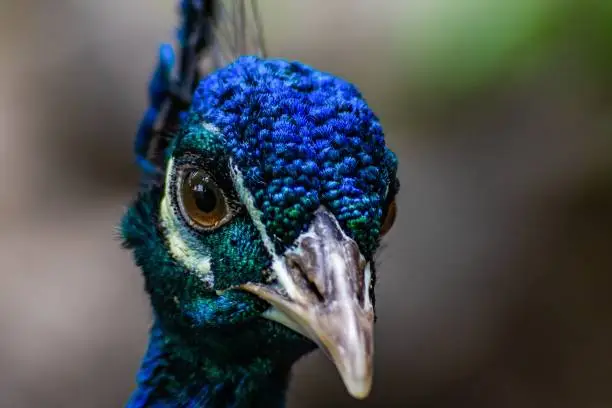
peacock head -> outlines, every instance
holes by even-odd
[[[354,85],[329,74],[320,72],[300,63],[241,56],[237,61],[202,80],[180,131],[168,149],[165,180],[154,199],[153,209],[137,201],[124,222],[124,234],[143,270],[156,315],[165,324],[183,336],[196,338],[201,327],[223,332],[224,345],[238,354],[257,353],[275,360],[294,359],[318,345],[336,365],[350,394],[361,399],[369,393],[372,377],[375,265],[373,260],[382,236],[392,227],[396,211],[395,199],[398,189],[396,156],[386,147],[380,123]],[[135,214],[155,219],[155,231],[144,238],[145,222],[134,222]]]

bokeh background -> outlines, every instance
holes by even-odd
[[[348,78],[359,86],[384,123],[389,144],[401,158],[400,216],[381,256],[375,387],[366,403],[349,399],[332,365],[317,352],[297,364],[288,407],[348,407],[515,408],[543,407],[612,408],[612,32],[612,1],[517,0],[327,0],[267,1],[261,4],[270,54],[300,60]],[[172,40],[176,18],[173,0],[129,0],[0,0],[0,407],[120,407],[130,394],[151,321],[140,274],[114,237],[114,228],[135,191],[138,175],[131,156],[132,137],[146,105],[145,91],[159,43]]]

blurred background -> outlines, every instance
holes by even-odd
[[[356,82],[383,122],[390,145],[400,157],[402,186],[399,219],[380,258],[375,386],[370,399],[360,403],[348,397],[333,366],[318,352],[298,363],[290,391],[288,407],[426,407],[430,408],[541,407],[612,408],[612,91],[612,2],[592,0],[393,0],[275,1],[260,2],[270,55],[300,60]],[[0,407],[119,407],[128,399],[146,342],[151,315],[140,274],[114,237],[114,229],[136,189],[138,174],[131,155],[132,137],[146,105],[146,88],[160,42],[172,41],[177,18],[173,1],[0,0]]]

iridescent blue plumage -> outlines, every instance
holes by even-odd
[[[396,156],[385,146],[381,125],[355,86],[339,78],[296,62],[250,56],[240,58],[200,80],[186,111],[186,99],[172,94],[173,83],[169,78],[172,56],[162,47],[162,58],[150,87],[151,106],[138,132],[136,146],[138,160],[148,174],[139,194],[123,219],[121,228],[125,246],[133,251],[135,262],[142,270],[155,318],[150,341],[129,407],[282,407],[292,363],[318,345],[324,349],[337,366],[350,393],[362,399],[371,387],[372,330],[374,311],[375,254],[381,238],[393,222],[398,189]],[[164,111],[162,144],[155,163],[147,158],[155,134],[153,124]],[[182,88],[192,86],[187,74]]]
[[[396,157],[385,145],[381,125],[355,86],[333,75],[318,71],[299,62],[243,57],[227,67],[212,74],[204,80],[196,90],[187,126],[199,126],[202,122],[214,125],[224,137],[225,150],[244,175],[247,188],[253,192],[257,207],[263,212],[263,219],[269,231],[276,237],[279,250],[291,244],[310,224],[314,211],[323,204],[335,213],[341,224],[360,245],[363,253],[371,256],[377,246],[384,202],[389,184],[395,190]]]

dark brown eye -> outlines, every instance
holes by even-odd
[[[396,201],[394,198],[389,205],[386,214],[385,218],[381,227],[380,232],[381,236],[386,235],[392,228],[396,218],[397,212],[397,206]]]
[[[198,170],[186,173],[181,184],[180,199],[182,210],[189,221],[197,227],[208,229],[216,228],[227,219],[229,211],[223,193],[206,172]]]

